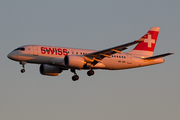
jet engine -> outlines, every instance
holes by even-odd
[[[65,56],[64,61],[64,63],[66,66],[78,69],[84,68],[83,67],[85,63],[84,58],[80,56],[74,56],[76,55],[68,56],[69,55]]]
[[[62,72],[62,69],[58,67],[49,65],[41,64],[40,67],[40,73],[43,75],[54,76],[58,76],[58,74]]]

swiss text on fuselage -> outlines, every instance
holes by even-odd
[[[45,47],[41,47],[41,53],[44,54],[58,55],[68,55],[68,53],[67,49],[55,48]]]

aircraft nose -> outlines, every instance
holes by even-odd
[[[7,56],[10,60],[11,58],[11,54],[10,52]]]
[[[17,54],[15,54],[12,52],[8,54],[7,57],[12,60],[18,60],[18,58]]]

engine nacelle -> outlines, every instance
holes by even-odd
[[[83,68],[83,67],[85,63],[84,58],[80,56],[74,56],[76,55],[68,56],[69,55],[65,56],[64,61],[66,66],[79,69]]]
[[[43,75],[54,76],[58,76],[58,74],[62,72],[62,68],[61,70],[59,67],[48,65],[41,64],[40,67],[40,73]]]

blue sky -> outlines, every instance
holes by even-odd
[[[180,82],[179,47],[180,43],[179,38],[180,18],[179,14],[180,8],[180,0],[153,0],[149,1],[145,0],[121,0],[123,1],[113,0],[109,1],[105,0],[86,0],[88,1],[78,0],[74,1],[68,0],[30,0],[0,0],[0,43],[1,58],[0,69],[1,73],[0,78],[0,120],[55,120],[59,119],[68,120],[72,119],[75,120],[120,120],[157,120],[161,119],[166,120],[176,120],[180,118]],[[96,70],[94,76],[90,77],[86,75],[86,71],[76,71],[80,77],[78,82],[73,82],[71,78],[73,74],[69,71],[65,71],[57,77],[42,76],[39,72],[39,65],[26,64],[26,73],[22,74],[20,72],[21,67],[18,62],[11,61],[7,58],[7,54],[17,47],[28,44],[49,45],[78,48],[99,49],[99,50],[123,44],[138,39],[148,31],[152,26],[157,26],[161,28],[155,50],[154,55],[169,52],[174,52],[175,54],[165,58],[165,63],[147,67],[125,70],[114,71],[100,70]],[[126,50],[127,51],[133,49],[134,45]]]

